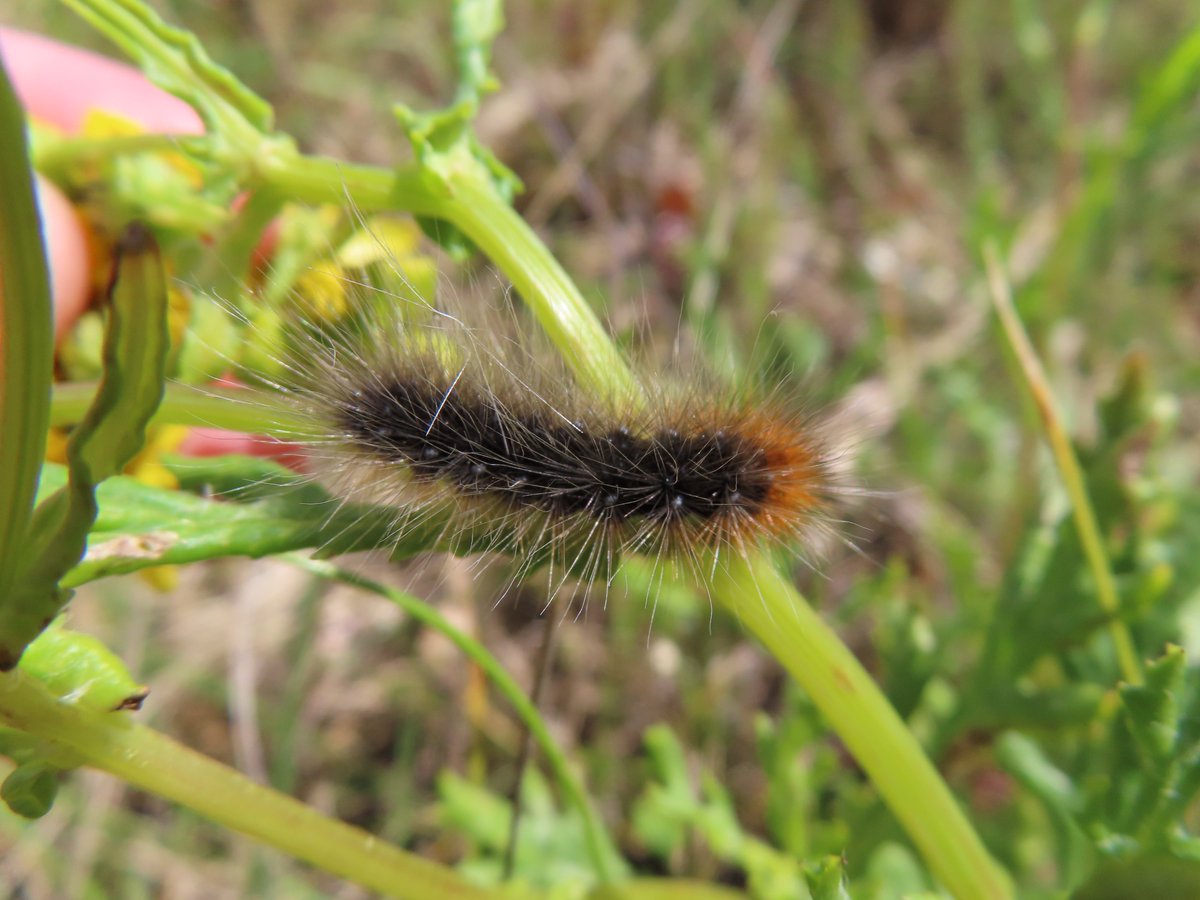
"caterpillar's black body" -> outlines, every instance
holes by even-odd
[[[514,508],[525,507],[560,516],[587,515],[613,525],[638,520],[666,523],[687,518],[706,522],[730,515],[757,516],[767,498],[774,476],[764,451],[740,434],[708,429],[686,434],[669,427],[639,436],[623,425],[610,430],[583,420],[566,422],[550,411],[513,412],[505,399],[485,390],[396,377],[362,391],[339,410],[341,428],[357,439],[364,450],[384,460],[409,467],[415,478],[430,481],[443,480],[465,494],[489,496]]]

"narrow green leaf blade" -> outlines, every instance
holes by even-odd
[[[98,514],[88,540],[88,554],[63,577],[62,584],[69,588],[103,577],[134,572],[150,567],[237,556],[256,558],[315,547],[328,554],[384,548],[392,558],[401,559],[434,549],[468,554],[505,548],[495,531],[459,534],[452,542],[446,535],[445,519],[435,516],[405,520],[392,508],[345,504],[309,479],[266,459],[231,456],[209,459],[180,459],[169,463],[185,490],[172,490],[146,485],[127,475],[110,478],[97,488]],[[51,498],[67,484],[67,472],[63,466],[46,464],[41,495]],[[194,488],[223,499],[195,496],[186,488]]]
[[[139,226],[131,226],[121,242],[117,275],[111,289],[111,314],[104,351],[104,379],[89,411],[73,433],[68,448],[72,477],[93,485],[119,472],[144,445],[146,427],[162,399],[169,342],[167,326],[168,300],[163,266],[153,237]]]
[[[5,610],[19,602],[11,591],[28,556],[29,524],[46,437],[52,369],[52,321],[50,288],[27,146],[24,115],[0,64],[0,624]],[[12,667],[16,658],[0,658],[0,668]]]

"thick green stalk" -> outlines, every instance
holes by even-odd
[[[73,751],[85,764],[104,770],[139,788],[180,803],[219,824],[248,835],[332,873],[389,896],[405,898],[487,898],[497,894],[468,884],[447,868],[407,852],[351,826],[329,818],[287,796],[253,782],[241,774],[146,727],[133,723],[126,713],[97,712],[58,701],[41,683],[18,670],[0,676],[0,722],[49,743],[55,749]]]
[[[473,179],[463,179],[444,205],[443,216],[462,230],[509,278],[580,382],[611,396],[641,404],[645,398],[638,382],[596,315],[565,271],[529,226],[492,188]]]
[[[263,183],[289,199],[298,202],[343,204],[350,203],[360,211],[367,212],[398,209],[419,215],[437,215],[445,200],[446,193],[435,188],[416,165],[411,165],[388,169],[349,163],[326,157],[281,153],[261,161],[256,173]]]
[[[754,633],[805,690],[866,773],[919,850],[936,877],[955,897],[1000,900],[1014,896],[1009,878],[988,853],[946,785],[910,731],[852,653],[790,583],[762,558],[744,559],[733,556],[717,567],[712,587],[714,596]]]

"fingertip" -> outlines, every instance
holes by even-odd
[[[51,280],[56,340],[60,340],[85,309],[90,295],[91,258],[86,229],[80,217],[64,194],[49,180],[36,175],[36,189]]]
[[[198,134],[203,132],[203,124],[194,110],[181,100],[152,85],[137,69],[95,53],[66,45],[39,35],[10,28],[0,28],[0,51],[18,97],[31,115],[68,133],[79,131],[89,110],[104,109],[137,123],[148,131],[159,133]]]

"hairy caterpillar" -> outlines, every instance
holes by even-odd
[[[648,403],[620,395],[597,396],[581,389],[560,363],[548,362],[498,318],[436,312],[420,303],[360,288],[350,313],[334,323],[295,315],[277,386],[300,407],[322,437],[311,445],[316,467],[342,498],[401,509],[409,522],[426,514],[443,516],[452,547],[456,534],[505,534],[505,550],[526,569],[549,562],[552,579],[574,573],[585,585],[608,579],[623,553],[644,554],[660,565],[690,568],[700,579],[728,553],[744,554],[774,543],[811,551],[815,539],[831,531],[836,498],[850,489],[842,481],[841,448],[818,418],[790,408],[782,393],[737,389],[696,373],[645,378]]]

